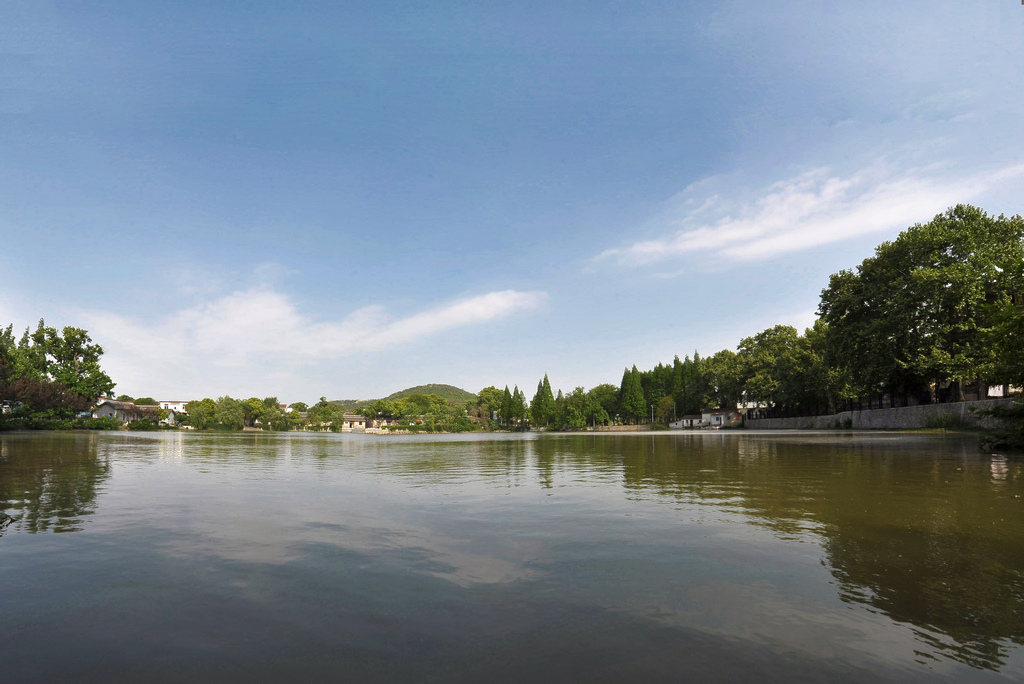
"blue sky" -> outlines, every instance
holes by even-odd
[[[960,201],[997,213],[1024,213],[1024,7],[1012,0],[963,2],[763,3],[539,3],[61,2],[7,0],[0,13],[0,323],[84,326],[106,350],[105,365],[123,393],[164,398],[277,395],[284,401],[375,397],[421,382],[449,382],[469,389],[517,383],[530,394],[545,371],[557,388],[619,381],[624,365],[650,366],[697,350],[710,354],[775,323],[809,326],[828,274],[859,263],[880,242]]]

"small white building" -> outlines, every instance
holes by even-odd
[[[701,415],[693,414],[695,415],[686,415],[675,421],[669,423],[670,429],[685,429],[701,427],[701,422],[702,418]]]
[[[185,406],[190,401],[174,400],[161,400],[157,402],[161,408],[167,410],[172,410],[178,414],[183,414],[187,413]]]
[[[710,409],[702,411],[701,422],[703,426],[709,427],[715,429],[725,427],[739,427],[743,425],[743,417],[736,409]]]

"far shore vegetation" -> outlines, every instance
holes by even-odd
[[[134,429],[187,428],[211,430],[342,430],[345,413],[355,413],[386,430],[448,432],[481,430],[572,429],[612,424],[665,426],[672,419],[714,408],[752,407],[766,415],[821,415],[855,407],[960,401],[984,385],[1024,388],[1024,218],[992,216],[974,206],[960,205],[883,243],[858,266],[833,274],[821,294],[816,322],[801,333],[792,326],[777,325],[740,340],[736,348],[704,356],[697,352],[647,370],[626,367],[619,383],[555,392],[545,373],[530,399],[520,387],[488,387],[475,394],[447,385],[423,385],[373,401],[320,399],[312,404],[298,402],[285,407],[275,397],[239,399],[226,396],[190,401],[171,426],[160,425],[169,415],[150,397],[117,397],[154,410],[128,426]],[[103,350],[80,327],[50,328],[43,321],[17,339],[11,325],[0,331],[0,429],[110,429],[122,427],[117,419],[93,419],[88,412],[100,397],[110,397],[115,384],[99,365]],[[990,446],[1024,449],[1024,401],[990,411],[1004,426],[986,437]]]

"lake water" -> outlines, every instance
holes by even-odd
[[[549,435],[391,436],[316,434],[0,433],[0,510],[12,517],[0,531],[0,681],[736,681],[1023,680],[1024,672],[1024,461],[979,453],[971,438],[897,434],[711,432]]]

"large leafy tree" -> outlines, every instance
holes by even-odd
[[[1019,296],[1007,297],[992,306],[991,315],[992,326],[986,333],[984,340],[995,354],[987,366],[985,374],[989,381],[1024,387],[1024,301],[1024,297]],[[1024,292],[1023,286],[1018,292]]]
[[[842,400],[853,397],[849,373],[845,367],[831,362],[829,355],[831,331],[826,323],[819,319],[799,337],[794,352],[788,359],[791,365],[788,370],[789,376],[786,382],[786,396],[792,405],[810,408],[821,411],[834,411]]]
[[[264,414],[261,419],[265,429],[269,429],[275,431],[287,431],[291,429],[292,425],[292,421],[290,415],[284,411],[275,403],[274,405],[267,407]]]
[[[208,428],[211,423],[215,422],[216,417],[217,405],[213,399],[209,398],[203,398],[205,399],[186,402],[185,408],[188,418],[188,424],[194,428],[200,430]]]
[[[995,293],[987,309],[989,327],[983,331],[982,344],[992,352],[984,370],[985,378],[992,382],[1024,386],[1024,315],[1024,258],[1021,254],[1021,242],[1019,226],[1022,221],[1020,215],[1010,219],[1002,219],[1013,226],[1006,237],[1002,255],[997,261],[995,280]]]
[[[565,427],[571,429],[578,429],[587,425],[592,413],[592,402],[585,391],[583,387],[577,387],[564,397],[563,414],[563,423],[561,427]]]
[[[718,352],[704,361],[705,375],[708,385],[708,405],[712,407],[727,408],[734,408],[743,400],[745,378],[743,365],[738,355],[733,351],[726,349]]]
[[[228,396],[222,396],[216,400],[215,407],[215,421],[224,426],[232,429],[241,430],[245,424],[245,413],[241,402]]]
[[[13,334],[13,325],[8,325],[7,329],[0,329],[0,389],[6,387],[13,378],[17,377],[18,347]]]
[[[114,386],[113,380],[99,367],[99,360],[103,353],[102,348],[93,342],[85,330],[68,326],[59,331],[46,325],[42,318],[34,331],[25,330],[19,341],[15,343],[12,325],[0,330],[0,399],[13,401],[20,404],[16,418],[22,427],[57,427],[91,404],[97,397],[110,394]]]
[[[309,426],[316,430],[327,429],[332,425],[335,419],[335,408],[322,396],[316,404],[309,408],[307,413]]]
[[[612,384],[604,383],[591,388],[588,393],[592,401],[601,408],[604,416],[602,422],[607,422],[610,416],[614,416],[618,411],[618,388]]]
[[[752,401],[770,406],[779,406],[785,404],[787,397],[785,392],[787,376],[795,367],[791,359],[797,344],[798,333],[794,327],[782,325],[778,325],[741,340],[738,355],[745,377],[744,389],[746,394]]]
[[[476,414],[485,421],[486,426],[493,417],[495,412],[500,412],[503,395],[503,393],[494,386],[490,386],[482,389],[478,394],[474,406]]]
[[[268,407],[263,401],[255,397],[252,397],[241,402],[245,426],[252,427],[256,421],[261,420],[266,414]]]
[[[385,399],[381,399],[375,401],[361,409],[360,412],[365,416],[372,419],[393,419],[401,416],[401,409],[398,403]]]
[[[1008,290],[1008,273],[1020,268],[1024,255],[1024,221],[1019,217],[992,217],[974,206],[957,205],[928,223],[911,226],[891,242],[885,242],[855,269],[834,274],[822,295],[818,313],[829,326],[830,355],[833,362],[848,371],[857,392],[866,394],[913,393],[926,389],[930,383],[952,381],[961,389],[964,383],[992,373],[997,366],[998,345],[987,343],[1014,293]]]
[[[47,353],[52,359],[49,369],[49,373],[54,381],[64,385],[69,391],[91,400],[111,393],[116,383],[100,368],[99,360],[103,353],[102,346],[93,343],[88,333],[84,329],[66,326],[59,335],[52,327],[47,329]]]
[[[14,346],[12,330],[10,325],[0,337],[0,361],[4,362],[6,378],[31,378],[38,381],[60,384],[66,392],[91,400],[111,394],[115,384],[98,364],[103,352],[102,346],[93,343],[87,331],[69,326],[60,331],[46,325],[41,318],[36,328],[31,334],[27,328],[18,344]]]

